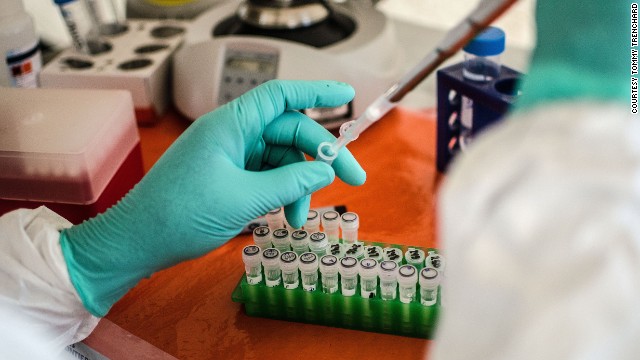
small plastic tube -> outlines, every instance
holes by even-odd
[[[441,278],[437,270],[432,268],[425,268],[420,271],[419,283],[420,285],[420,301],[422,305],[427,306],[432,306],[437,302],[438,288]]]
[[[409,303],[415,300],[416,296],[416,285],[418,278],[418,273],[415,267],[412,265],[407,264],[402,266],[398,270],[398,274],[397,278],[399,287],[399,295],[401,303]]]
[[[307,217],[307,220],[304,226],[304,230],[305,230],[309,233],[319,232],[320,230],[320,225],[321,219],[319,213],[315,210],[309,210]]]
[[[272,241],[274,247],[282,253],[291,250],[290,245],[291,245],[290,241],[289,230],[282,228],[280,228],[273,231],[272,237],[271,241]]]
[[[422,269],[424,266],[425,258],[425,254],[423,250],[410,247],[405,254],[405,259],[407,263],[413,265],[418,270]]]
[[[272,247],[271,238],[271,233],[270,229],[266,226],[258,226],[253,231],[253,239],[255,244],[262,250]]]
[[[270,287],[274,287],[279,285],[281,280],[281,272],[279,258],[281,253],[275,248],[269,248],[262,251],[262,263],[264,268],[265,276],[265,282],[266,286]]]
[[[265,215],[265,218],[269,227],[271,231],[275,231],[277,229],[285,228],[285,219],[284,212],[281,207],[270,211]]]
[[[425,267],[429,268],[433,268],[437,270],[438,270],[439,274],[443,275],[445,268],[445,260],[443,256],[439,254],[434,251],[428,251],[428,254],[425,260]]]
[[[355,243],[351,244],[344,244],[345,248],[345,256],[350,256],[355,258],[359,261],[363,259],[364,257],[364,248],[363,244],[359,243]]]
[[[316,254],[319,258],[327,254],[329,249],[329,243],[326,234],[322,232],[314,232],[309,237],[309,247],[310,251]]]
[[[342,236],[343,242],[350,244],[358,242],[358,235],[359,219],[357,214],[353,212],[347,212],[341,215],[341,219],[340,226],[342,230]]]
[[[282,274],[282,281],[285,289],[294,289],[298,288],[299,284],[299,275],[298,270],[299,264],[298,255],[292,251],[288,251],[280,254],[280,266]]]
[[[378,269],[378,262],[374,259],[370,258],[366,258],[360,261],[359,271],[361,288],[361,296],[364,298],[375,298],[377,291]]]
[[[79,52],[95,55],[109,50],[109,46],[99,35],[99,30],[88,8],[86,1],[80,0],[53,0],[58,6],[64,21],[70,33],[74,49]]]
[[[340,259],[339,266],[339,271],[341,279],[341,291],[343,296],[352,296],[356,293],[358,270],[358,260],[355,258],[350,256],[346,256]]]
[[[365,258],[370,258],[374,259],[379,262],[383,260],[382,253],[382,248],[379,246],[364,246],[364,254]]]
[[[389,260],[385,260],[380,263],[379,270],[380,283],[381,295],[382,300],[388,301],[389,300],[395,300],[397,296],[397,277],[399,265],[395,261]]]
[[[339,259],[343,257],[344,257],[345,254],[343,253],[345,252],[343,244],[339,243],[334,243],[336,244],[330,244],[329,251],[330,254],[335,256]]]
[[[339,243],[339,238],[340,216],[337,211],[330,210],[323,213],[321,220],[324,232],[328,236],[328,240],[330,244]]]
[[[300,255],[305,252],[309,252],[309,239],[307,231],[303,230],[296,230],[291,233],[291,247],[294,252],[298,255]]]
[[[258,246],[254,245],[248,245],[243,248],[242,259],[245,265],[245,269],[247,281],[248,284],[252,285],[259,284],[262,280],[262,272],[261,255],[260,257],[261,250]]]
[[[302,278],[302,283],[304,291],[315,291],[317,287],[318,279],[318,257],[313,252],[307,252],[300,255],[299,260],[299,266]]]
[[[401,265],[403,260],[403,255],[401,250],[397,248],[391,247],[387,247],[383,249],[383,260],[393,261],[397,263],[399,265]]]
[[[320,258],[319,270],[321,274],[322,286],[322,292],[330,294],[337,292],[339,283],[338,278],[338,258],[333,255],[326,255]]]

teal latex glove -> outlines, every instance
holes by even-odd
[[[113,304],[140,280],[159,270],[185,260],[198,257],[216,248],[237,234],[248,221],[284,204],[287,221],[294,227],[301,227],[306,220],[311,193],[331,183],[336,173],[347,184],[358,185],[365,183],[366,174],[345,148],[331,166],[318,161],[306,161],[302,152],[315,156],[319,143],[334,140],[333,136],[316,122],[294,110],[316,107],[332,107],[344,104],[353,99],[354,91],[348,84],[325,81],[272,81],[259,86],[237,99],[198,119],[181,135],[137,186],[116,205],[101,215],[61,232],[60,242],[72,281],[86,308],[95,316],[104,316]]]
[[[552,102],[582,99],[629,102],[630,96],[629,86],[630,12],[629,3],[624,1],[537,0],[536,7],[537,43],[531,65],[523,85],[521,98],[517,102],[516,108],[526,109]]]

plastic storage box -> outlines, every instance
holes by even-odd
[[[126,90],[23,89],[0,88],[0,108],[3,114],[0,126],[0,214],[19,208],[35,208],[43,204],[74,223],[78,223],[103,211],[115,203],[143,177],[143,170],[139,138],[131,95]]]

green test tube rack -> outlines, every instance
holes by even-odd
[[[321,275],[315,291],[304,291],[301,286],[295,289],[285,289],[282,284],[275,287],[267,287],[264,283],[249,285],[244,273],[232,294],[232,301],[244,304],[246,314],[251,316],[321,325],[373,332],[428,339],[433,339],[440,309],[440,291],[438,291],[438,299],[435,305],[425,306],[420,303],[420,292],[416,290],[416,299],[410,303],[402,303],[397,295],[396,300],[381,300],[380,289],[379,283],[375,298],[361,298],[359,280],[355,296],[344,296],[339,292],[328,294],[322,291]],[[404,254],[409,246],[365,242],[364,245],[377,245],[383,247],[395,247],[401,249]],[[426,253],[435,249],[422,248]],[[406,264],[405,258],[402,264]]]

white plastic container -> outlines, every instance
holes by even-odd
[[[35,88],[39,86],[38,76],[42,67],[42,63],[40,51],[38,46],[39,40],[36,34],[33,20],[25,10],[21,0],[3,0],[0,15],[0,56],[3,60],[0,66],[0,86],[7,87],[14,87]]]

